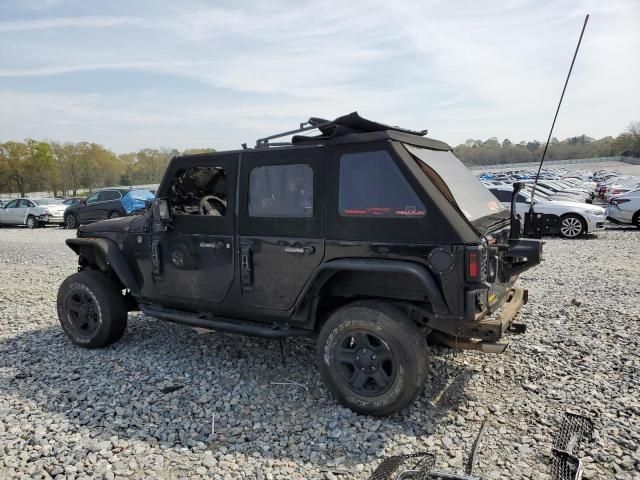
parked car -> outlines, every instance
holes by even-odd
[[[606,208],[606,213],[607,219],[615,223],[624,224],[631,224],[640,229],[640,190],[633,190],[611,198]]]
[[[62,225],[64,222],[64,214],[66,207],[61,200],[53,198],[42,198],[38,199],[24,198],[20,198],[11,201],[5,205],[0,210],[0,225],[25,225],[31,229],[50,224],[55,224]]]
[[[71,198],[70,198],[63,200],[63,203],[68,206],[76,205],[81,203],[84,199],[83,197],[73,197]]]
[[[543,214],[544,224],[543,233],[554,235],[558,234],[566,238],[577,238],[585,234],[605,229],[605,212],[604,208],[588,204],[561,200],[548,200],[537,189],[534,198],[534,204],[535,212]],[[524,219],[524,214],[530,210],[531,202],[531,190],[524,190],[518,193],[516,201],[516,213]],[[501,187],[489,188],[503,206],[509,207],[513,190]]]
[[[64,217],[64,221],[66,228],[72,229],[76,228],[80,225],[106,219],[114,219],[130,214],[134,210],[128,210],[123,202],[123,198],[127,196],[142,196],[149,200],[155,196],[147,190],[118,188],[100,190],[92,193],[84,200],[77,204],[69,206],[66,211]]]
[[[67,243],[79,256],[79,272],[67,278],[59,288],[57,309],[62,328],[75,344],[88,348],[104,347],[120,339],[127,325],[127,311],[139,309],[152,316],[193,326],[266,337],[315,336],[318,368],[325,383],[336,399],[357,412],[385,416],[408,406],[423,391],[429,365],[427,339],[456,348],[502,353],[508,344],[499,341],[507,331],[523,333],[514,316],[527,300],[526,291],[513,285],[519,274],[540,262],[542,241],[511,236],[509,213],[454,155],[450,146],[417,133],[365,120],[354,113],[330,122],[311,118],[321,136],[294,136],[290,146],[270,146],[269,139],[259,140],[255,149],[181,156],[171,159],[150,213],[85,225]]]

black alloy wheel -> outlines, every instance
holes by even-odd
[[[355,393],[365,396],[376,396],[384,394],[392,386],[396,372],[394,355],[388,345],[379,337],[373,333],[362,330],[357,330],[342,336],[334,355],[334,365],[344,381],[348,384]]]

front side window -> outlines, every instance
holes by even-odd
[[[249,217],[281,217],[308,218],[313,216],[313,170],[308,164],[288,164],[286,165],[273,165],[254,167],[251,171],[249,181]]]
[[[171,208],[172,215],[227,216],[227,199],[228,192],[227,188],[226,173],[224,169],[217,167],[190,167],[177,170],[168,193],[168,197]]]
[[[21,199],[23,200],[19,200],[18,208],[29,208],[33,206],[31,202],[29,200]]]
[[[98,197],[100,193],[101,192],[94,192],[88,197],[87,198],[85,203],[87,204],[94,203],[98,201]]]
[[[353,217],[424,217],[426,213],[425,207],[387,151],[375,151],[371,152],[344,154],[340,160],[339,210],[340,216]]]

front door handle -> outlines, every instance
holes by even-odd
[[[315,247],[311,246],[301,247],[298,247],[288,246],[284,248],[284,252],[294,254],[311,255],[316,252],[315,251]]]

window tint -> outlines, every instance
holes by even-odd
[[[121,195],[119,191],[115,190],[108,190],[100,192],[99,199],[99,201],[103,201],[116,200],[121,198]]]
[[[101,192],[95,192],[89,196],[86,200],[85,204],[93,203],[98,201],[98,197],[100,193]]]
[[[511,193],[508,191],[496,189],[491,189],[491,191],[497,198],[500,202],[510,202],[511,200]]]
[[[374,217],[423,217],[426,212],[423,204],[404,177],[388,152],[384,151],[374,151],[361,153],[345,154],[340,158],[339,214],[343,216]]]
[[[249,216],[254,217],[313,217],[313,170],[308,164],[291,164],[289,165],[275,165],[255,167],[251,170],[249,182]]]
[[[227,198],[228,194],[225,169],[217,167],[191,167],[178,170],[175,175],[168,194],[172,215],[179,215],[225,216],[227,212]]]
[[[500,203],[496,202],[494,197],[488,190],[464,165],[451,151],[437,151],[405,144],[405,148],[417,159],[423,170],[447,198],[450,191],[456,204],[469,220],[474,221],[489,215],[508,212]],[[438,186],[442,182],[448,187],[444,190]]]
[[[17,208],[18,200],[12,200],[7,204],[5,208]]]

